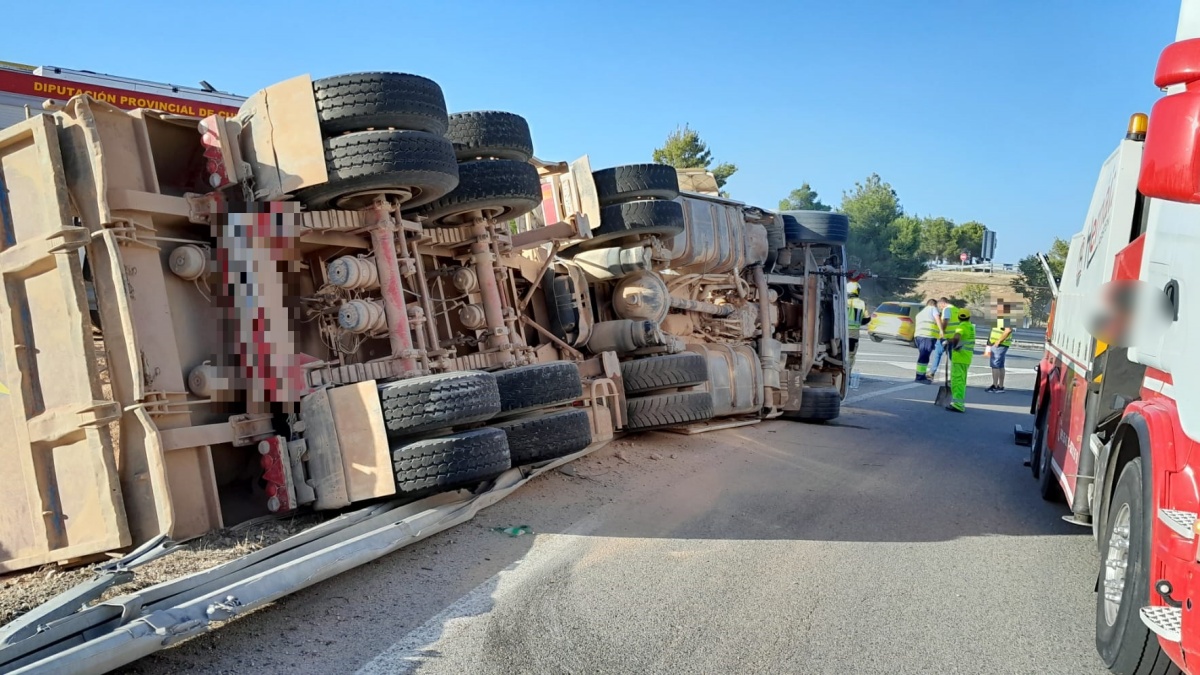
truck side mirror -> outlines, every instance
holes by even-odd
[[[1140,192],[1147,197],[1185,203],[1200,204],[1200,39],[1187,39],[1168,45],[1160,55],[1154,78],[1156,86],[1163,88],[1183,85],[1184,90],[1166,95],[1155,103],[1151,111],[1145,137],[1138,186]]]

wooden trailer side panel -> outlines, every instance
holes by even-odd
[[[104,398],[88,313],[79,249],[88,241],[87,229],[73,225],[55,125],[52,116],[40,115],[0,132],[0,277],[4,290],[0,297],[0,457],[5,473],[0,489],[0,573],[110,551],[130,544],[109,425],[120,414],[116,404]]]

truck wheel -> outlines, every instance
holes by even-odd
[[[1029,458],[1032,476],[1035,480],[1040,479],[1042,466],[1042,454],[1045,450],[1045,424],[1046,426],[1045,414],[1039,413],[1036,418],[1030,444]]]
[[[627,415],[626,431],[641,431],[679,425],[711,419],[714,414],[711,392],[691,391],[647,396],[627,399],[626,407]]]
[[[499,475],[512,467],[505,433],[498,429],[485,427],[443,437],[397,444],[392,450],[393,463],[399,493],[409,496],[469,487]]]
[[[1045,442],[1045,433],[1048,424],[1044,419],[1041,423],[1040,441],[1042,446],[1039,453],[1039,493],[1044,500],[1051,502],[1060,502],[1065,500],[1065,496],[1052,468],[1052,454]]]
[[[678,174],[673,166],[650,163],[646,164],[625,165],[599,170],[592,173],[601,207],[641,199],[652,199],[673,200],[679,196]]]
[[[412,193],[411,199],[404,204],[406,208],[422,205],[448,194],[459,184],[459,170],[450,141],[422,131],[359,131],[324,140],[328,179],[325,183],[297,191],[295,196],[311,210],[339,208],[351,210],[368,206],[377,194],[403,191]]]
[[[568,360],[550,363],[541,363],[495,372],[500,398],[500,413],[509,416],[549,406],[574,401],[583,395],[582,382],[578,366]]]
[[[498,423],[494,426],[506,434],[513,466],[521,466],[559,458],[584,450],[592,443],[591,422],[586,409],[573,407],[564,410],[542,413]]]
[[[484,158],[504,159],[527,163],[533,157],[533,145],[528,122],[522,117],[512,113],[497,111],[474,111],[449,115],[449,128],[445,135],[454,145],[456,155],[460,161],[469,161]]]
[[[819,211],[794,210],[782,212],[787,244],[846,244],[849,234],[849,221],[847,215],[836,213]]]
[[[1168,656],[1162,651],[1157,636],[1146,627],[1139,617],[1140,608],[1150,604],[1150,561],[1152,516],[1150,512],[1151,496],[1143,478],[1141,457],[1132,460],[1123,468],[1114,491],[1104,532],[1101,541],[1101,577],[1096,603],[1096,646],[1103,663],[1112,671],[1129,675],[1173,672]]]
[[[448,123],[447,109],[442,89],[435,81],[416,75],[393,72],[364,72],[319,79],[313,82],[314,95],[322,133],[329,135],[373,129],[395,129],[427,132],[439,136],[446,134]]]
[[[616,204],[602,207],[600,225],[592,231],[592,238],[579,243],[569,249],[567,253],[599,248],[614,240],[637,236],[652,235],[663,237],[673,237],[684,230],[684,219],[682,205],[676,202],[659,200],[648,200]]]
[[[784,413],[784,418],[805,422],[823,422],[835,419],[840,415],[841,394],[838,389],[824,387],[818,388],[812,388],[804,387],[801,393],[801,401],[799,410]]]
[[[689,352],[624,361],[620,365],[625,394],[630,395],[642,394],[666,389],[686,387],[701,384],[708,380],[708,360],[701,354]]]
[[[464,162],[458,165],[459,182],[454,190],[415,211],[416,215],[423,216],[434,226],[449,226],[461,224],[461,216],[476,211],[482,211],[486,217],[496,220],[505,220],[524,215],[538,206],[542,200],[541,185],[536,168],[527,163],[503,159]]]
[[[496,376],[486,372],[466,371],[423,376],[381,384],[379,388],[386,429],[392,434],[414,434],[487,420],[501,411],[500,396]]]

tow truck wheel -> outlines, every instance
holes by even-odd
[[[1036,480],[1040,478],[1041,472],[1042,454],[1044,451],[1045,429],[1045,415],[1039,413],[1036,419],[1032,433],[1029,455],[1030,464],[1032,476]]]
[[[1042,446],[1039,452],[1040,457],[1039,468],[1039,493],[1044,500],[1052,502],[1060,502],[1064,500],[1065,496],[1054,472],[1052,464],[1052,454],[1045,444],[1045,435],[1047,423],[1044,418],[1040,424],[1041,431],[1038,435]]]
[[[624,361],[620,365],[625,393],[629,395],[643,394],[668,389],[687,387],[705,383],[709,376],[707,359],[701,354],[689,352]]]
[[[454,145],[457,157],[461,162],[485,158],[493,158],[527,162],[533,157],[533,145],[528,122],[522,117],[512,113],[497,111],[473,111],[449,115],[449,128],[445,135]]]
[[[665,238],[673,237],[684,230],[684,218],[682,206],[679,202],[660,200],[644,200],[606,206],[601,209],[600,225],[593,230],[592,237],[568,249],[564,252],[568,257],[575,252],[610,246],[613,241],[632,237],[652,235]]]
[[[662,164],[648,163],[612,167],[593,172],[593,177],[601,207],[642,199],[652,199],[673,200],[679,196],[678,175],[674,167]]]
[[[583,395],[582,381],[578,366],[571,362],[562,361],[550,363],[541,363],[495,372],[500,396],[500,415],[509,416],[554,405],[574,401]]]
[[[628,398],[626,404],[627,418],[626,431],[642,431],[686,424],[711,419],[714,414],[713,402],[711,393],[703,391],[689,391]]]
[[[538,412],[528,416],[497,423],[495,427],[505,432],[513,466],[521,466],[556,459],[584,450],[592,443],[591,419],[584,408],[571,407],[563,410],[547,412]]]
[[[328,182],[296,191],[296,197],[312,211],[337,208],[352,210],[369,206],[378,194],[401,193],[406,196],[405,209],[420,206],[440,198],[452,191],[459,184],[459,169],[452,144],[442,137],[423,132],[390,130],[357,132],[325,139],[325,145]]]
[[[312,83],[322,133],[329,134],[391,128],[405,130],[422,131],[441,136],[446,133],[448,125],[447,107],[441,87],[435,81],[416,75],[394,72],[364,72],[319,79]]]
[[[385,425],[390,435],[407,435],[433,431],[487,420],[501,411],[500,394],[496,377],[489,372],[465,371],[424,376],[382,384],[379,389]]]
[[[393,461],[399,493],[409,496],[473,486],[499,475],[512,467],[505,432],[495,428],[485,427],[438,438],[399,443],[392,448]]]
[[[541,183],[535,167],[528,163],[504,159],[495,159],[464,162],[458,165],[459,182],[454,190],[418,209],[415,213],[428,219],[430,226],[455,226],[474,219],[474,212],[482,212],[484,216],[496,220],[506,220],[518,217],[531,211],[542,202]]]
[[[1135,458],[1123,468],[1115,488],[1105,529],[1102,534],[1100,584],[1096,602],[1096,646],[1102,661],[1111,671],[1125,675],[1144,675],[1173,672],[1168,656],[1162,651],[1157,638],[1140,619],[1139,609],[1150,604],[1150,572],[1149,568],[1151,520],[1149,512],[1150,496],[1143,478],[1141,458]]]

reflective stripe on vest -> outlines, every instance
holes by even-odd
[[[992,327],[989,338],[989,343],[994,345],[1006,329],[999,327]],[[1010,347],[1012,343],[1013,339],[1011,332],[1008,337],[1004,341],[1000,343],[1000,346]]]
[[[923,337],[936,338],[940,337],[938,326],[934,320],[925,318],[928,314],[931,308],[936,316],[937,312],[936,308],[926,306],[919,312],[916,324],[917,337]]]
[[[850,298],[847,303],[847,318],[849,330],[857,330],[861,328],[862,318],[865,312],[865,304],[860,298]]]

